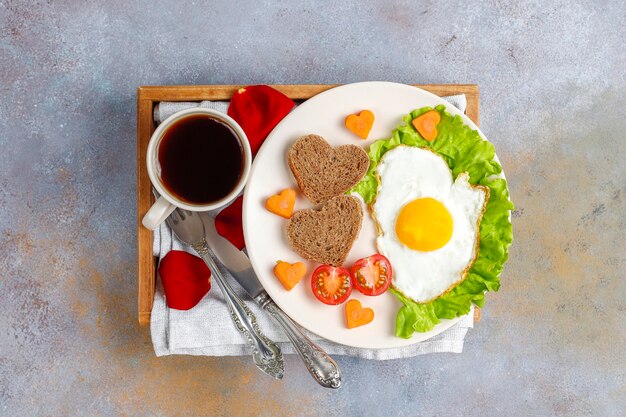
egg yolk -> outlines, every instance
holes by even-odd
[[[420,251],[432,251],[443,247],[451,238],[453,230],[453,220],[451,214],[441,202],[432,198],[420,198],[412,201],[407,204],[402,208],[396,221],[395,230],[400,241],[405,245],[412,249]]]

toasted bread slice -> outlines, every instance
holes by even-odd
[[[354,145],[345,145],[333,148],[320,136],[311,134],[300,138],[292,145],[288,152],[288,160],[289,166],[303,194],[312,202],[316,204],[326,201],[333,197],[343,194],[359,182],[366,173],[369,167],[369,157],[363,149]]]
[[[357,238],[360,230],[363,216],[360,202],[356,197],[342,195],[333,198],[322,205],[320,209],[306,209],[295,212],[289,220],[287,231],[289,243],[296,252],[305,258],[313,261],[334,266],[341,266],[345,260],[354,242]]]

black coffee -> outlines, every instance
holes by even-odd
[[[227,196],[235,187],[239,181],[244,167],[244,155],[242,147],[238,138],[228,126],[207,115],[194,115],[180,119],[168,128],[161,141],[158,152],[158,159],[161,169],[160,178],[166,189],[181,200],[188,203],[198,205],[210,204]]]

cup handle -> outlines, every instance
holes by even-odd
[[[154,230],[175,210],[176,206],[173,205],[161,195],[154,204],[150,208],[143,218],[142,221],[143,226],[150,230]]]

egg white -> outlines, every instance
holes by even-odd
[[[450,170],[442,157],[427,149],[407,146],[398,146],[385,154],[377,166],[376,173],[379,183],[376,199],[372,205],[371,210],[379,230],[376,242],[379,252],[386,256],[391,263],[393,271],[392,286],[406,296],[421,304],[439,297],[462,281],[478,253],[478,227],[488,199],[488,188],[469,185],[467,173],[459,174],[454,182]],[[408,203],[416,199],[428,197],[433,198],[443,203],[452,216],[453,222],[453,231],[450,240],[441,248],[431,251],[420,251],[409,248],[398,239],[395,229],[396,221],[401,209]]]

